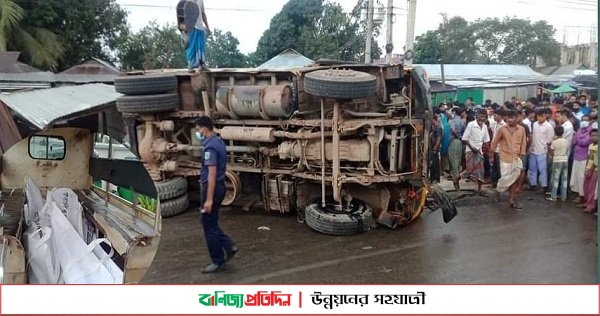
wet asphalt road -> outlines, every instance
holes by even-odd
[[[155,261],[142,282],[153,284],[201,284],[205,283],[234,284],[262,283],[271,284],[304,284],[335,283],[339,284],[390,283],[413,284],[501,284],[523,283],[546,284],[594,284],[596,269],[596,215],[583,213],[571,203],[560,204],[546,201],[542,196],[527,191],[521,200],[524,208],[521,212],[510,209],[505,201],[495,202],[493,198],[472,197],[458,201],[459,215],[449,224],[443,223],[441,211],[431,213],[427,209],[420,219],[410,226],[393,230],[382,227],[363,234],[347,237],[335,237],[322,235],[297,222],[295,216],[270,215],[260,211],[246,212],[235,210],[222,210],[221,226],[238,244],[240,251],[230,264],[228,270],[218,274],[204,275],[200,271],[209,261],[197,211],[192,210],[179,216],[163,220],[163,235]],[[259,230],[266,226],[271,230]]]

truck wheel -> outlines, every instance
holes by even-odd
[[[304,91],[312,95],[325,98],[344,99],[353,99],[370,97],[376,94],[376,77],[368,73],[351,70],[330,69],[328,70],[320,70],[307,73],[304,78]]]
[[[186,212],[189,206],[189,201],[188,196],[189,195],[185,194],[181,196],[174,199],[166,200],[160,202],[160,206],[161,216],[164,218],[172,217]]]
[[[358,234],[369,230],[376,226],[372,216],[372,209],[365,203],[357,199],[353,199],[351,205],[342,211],[335,211],[335,203],[332,199],[328,199],[324,208],[322,206],[320,200],[308,205],[305,210],[305,223],[312,229],[323,234],[340,236]]]
[[[438,185],[434,185],[430,187],[432,196],[437,206],[442,209],[443,215],[443,219],[445,223],[449,223],[458,213],[457,209],[455,204],[445,191]]]
[[[166,200],[175,198],[182,195],[186,193],[188,189],[188,184],[186,179],[182,177],[175,177],[177,178],[170,179],[160,182],[155,182],[156,187],[159,200]]]
[[[174,110],[179,107],[179,96],[175,93],[170,94],[141,95],[129,96],[122,96],[117,99],[117,110],[122,113],[149,113],[166,112]]]
[[[223,206],[228,206],[233,204],[238,198],[241,194],[242,188],[242,183],[238,173],[230,171],[226,171],[226,177],[225,181],[226,189],[226,193],[224,198],[221,204]]]
[[[178,83],[176,75],[139,75],[137,76],[127,76],[119,77],[114,80],[115,90],[119,93],[126,95],[137,95],[160,94],[175,91],[178,87]]]

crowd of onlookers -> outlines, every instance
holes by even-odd
[[[517,156],[521,174],[514,177],[510,182],[517,190],[526,189],[547,195],[546,200],[567,202],[570,195],[572,202],[589,214],[596,210],[598,137],[597,112],[597,97],[582,95],[570,95],[565,97],[547,98],[531,98],[522,102],[513,97],[511,101],[498,104],[488,100],[482,105],[475,105],[470,97],[464,104],[452,103],[440,103],[433,115],[433,126],[430,139],[430,149],[429,180],[433,183],[439,182],[442,177],[452,181],[456,190],[460,190],[461,180],[478,182],[478,193],[486,195],[481,186],[488,185],[497,189],[499,180],[511,177],[508,165],[501,167],[503,155]],[[507,125],[511,126],[503,131],[511,131],[504,136],[504,145],[498,146],[499,129]],[[511,207],[520,208],[511,196]],[[512,144],[524,148],[511,148]]]

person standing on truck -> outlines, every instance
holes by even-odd
[[[203,273],[212,273],[222,271],[225,267],[225,263],[229,260],[237,253],[238,249],[230,238],[223,232],[218,223],[220,206],[226,194],[225,179],[227,160],[227,153],[225,144],[213,131],[214,125],[210,118],[204,116],[199,118],[195,122],[196,138],[203,144],[204,150],[202,156],[202,165],[200,174],[202,207],[201,216],[204,233],[212,263],[202,270]]]
[[[186,57],[189,71],[193,72],[196,67],[202,70],[207,70],[205,63],[206,42],[207,38],[211,36],[211,31],[209,27],[205,11],[204,0],[187,0],[194,2],[198,7],[198,12],[199,14],[195,22],[195,26],[190,30],[186,30],[187,36]]]

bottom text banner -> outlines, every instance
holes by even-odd
[[[510,314],[599,315],[600,287],[596,285],[2,285],[0,289],[0,314],[117,314],[121,315],[134,314],[172,315],[177,314],[290,314],[384,314],[389,315],[414,314]]]

